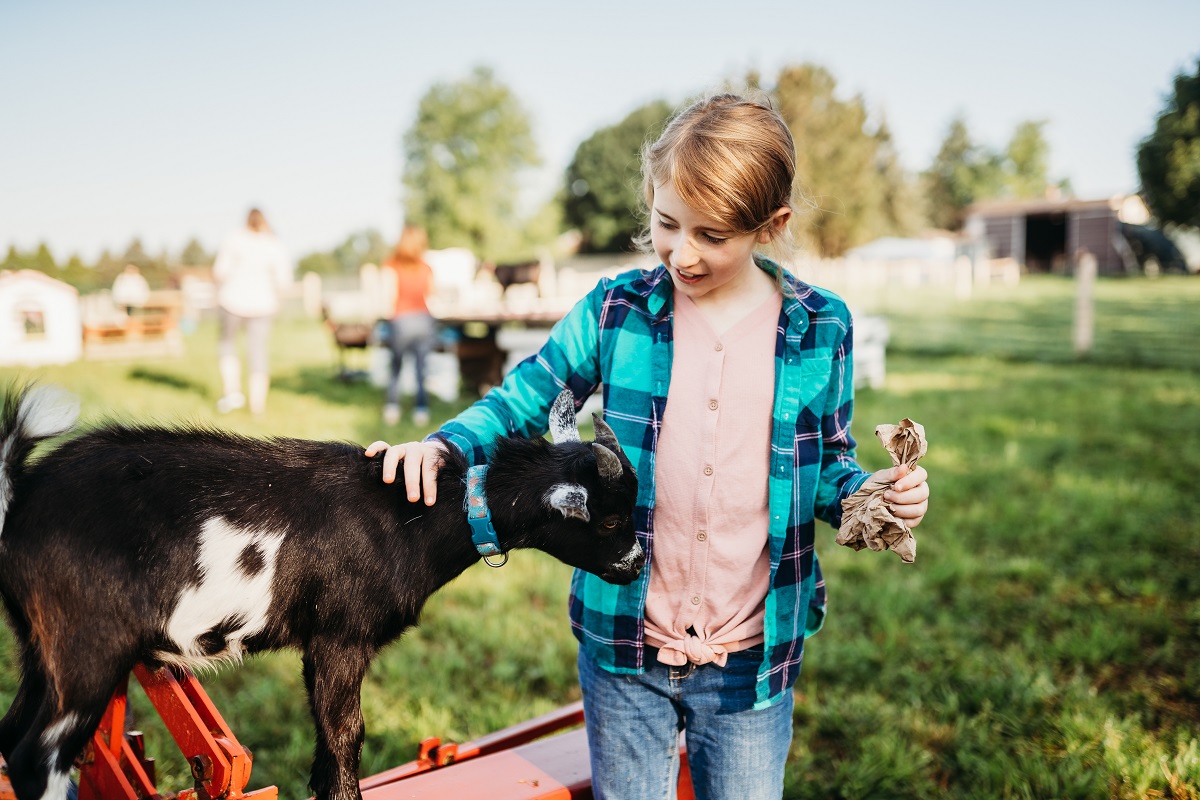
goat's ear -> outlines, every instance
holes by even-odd
[[[580,442],[581,440],[577,427],[574,396],[569,389],[564,389],[557,397],[550,410],[549,419],[549,428],[552,440],[556,445],[565,442]]]
[[[619,458],[604,444],[593,442],[592,447],[597,459],[598,471],[603,483],[607,485],[618,485],[623,471],[622,465]]]
[[[592,412],[595,434],[595,441],[602,444],[614,453],[622,453],[622,450],[615,434],[611,427],[606,424],[599,412]]]
[[[548,507],[558,511],[567,519],[574,518],[586,522],[590,521],[590,515],[587,508],[587,489],[580,484],[556,484],[545,496],[545,501]]]

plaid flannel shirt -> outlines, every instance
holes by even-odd
[[[602,281],[555,326],[542,350],[516,366],[501,384],[437,432],[461,448],[471,463],[484,463],[487,444],[500,434],[545,435],[550,404],[565,386],[573,391],[578,405],[602,384],[605,416],[640,478],[634,525],[649,561],[638,580],[628,586],[615,586],[577,569],[571,581],[570,618],[575,635],[599,665],[616,673],[640,673],[644,668],[644,609],[653,557],[656,446],[666,408],[673,352],[673,285],[662,265],[653,270],[631,272]],[[857,464],[850,426],[853,401],[851,315],[838,296],[805,284],[784,273],[795,294],[784,298],[777,328],[769,497],[770,582],[764,617],[764,658],[758,673],[756,708],[770,705],[794,684],[800,670],[805,636],[819,630],[825,614],[825,589],[814,547],[815,517],[839,527],[842,501],[865,483],[868,474]],[[772,275],[779,267],[765,258],[758,265]]]

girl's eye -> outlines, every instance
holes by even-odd
[[[703,238],[709,242],[715,245],[720,245],[725,243],[728,239],[716,237],[706,233],[707,234],[703,234]]]
[[[674,230],[675,226],[672,224],[667,222],[659,217],[658,222],[659,227],[669,230]]]

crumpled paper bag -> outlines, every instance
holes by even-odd
[[[905,563],[914,563],[915,557],[916,541],[906,523],[892,514],[883,496],[893,482],[878,483],[872,479],[867,481],[857,492],[842,501],[843,519],[836,538],[837,543],[854,549],[891,550],[897,553]],[[877,426],[875,433],[891,457],[894,466],[907,465],[910,471],[928,449],[923,426],[906,418],[897,425],[886,424]]]

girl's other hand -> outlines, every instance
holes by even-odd
[[[883,495],[885,501],[889,503],[894,516],[901,519],[911,528],[917,527],[927,512],[928,508],[929,489],[926,470],[918,465],[910,472],[907,466],[901,466],[878,471],[871,478],[878,483],[895,482]]]
[[[386,442],[376,441],[368,446],[365,451],[366,457],[370,458],[381,452],[385,452],[383,467],[383,480],[386,484],[395,482],[399,463],[403,461],[404,480],[407,498],[411,503],[419,500],[424,488],[424,501],[427,506],[433,505],[436,499],[436,476],[441,464],[445,448],[440,442],[411,442],[389,446]]]

